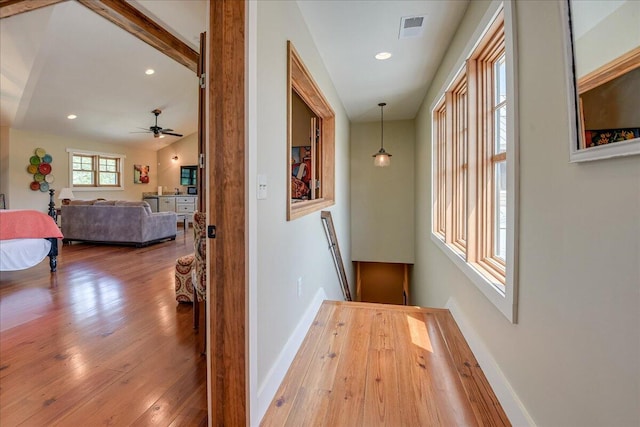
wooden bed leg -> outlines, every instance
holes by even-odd
[[[51,243],[51,247],[48,255],[49,257],[50,272],[56,272],[57,270],[57,266],[58,244],[58,239],[56,238],[48,238],[45,240],[47,240]]]

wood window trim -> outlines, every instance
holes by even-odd
[[[444,97],[434,109],[432,116],[432,122],[434,123],[433,136],[434,141],[433,168],[433,181],[437,190],[433,199],[433,220],[432,229],[434,233],[444,240],[445,236],[445,205],[446,207],[445,192],[441,190],[445,187],[445,177],[443,172],[444,168],[444,148],[446,145],[446,131],[445,127],[446,121],[446,103]]]
[[[518,223],[517,219],[518,201],[517,78],[516,56],[515,47],[514,6],[512,0],[508,0],[503,3],[494,3],[485,14],[468,45],[441,90],[441,98],[436,98],[432,105],[432,177],[432,228],[431,239],[466,276],[475,287],[512,323],[517,323],[518,247],[517,243]],[[446,229],[444,235],[437,232],[438,209],[438,164],[438,126],[436,113],[442,106],[443,98],[456,87],[460,73],[459,69],[467,75],[468,128],[467,175],[467,253],[465,254],[455,240],[445,238],[453,229]],[[493,184],[492,175],[496,162],[506,161],[506,187],[507,193],[506,220],[507,224],[505,260],[486,257],[489,252],[486,246],[488,240],[482,236],[489,236],[492,246],[494,237],[492,231],[483,222],[484,212],[489,205]],[[506,89],[508,114],[506,123],[507,153],[494,151],[493,131],[494,123],[493,108],[498,101],[487,97],[493,97],[493,83],[483,70],[487,62],[494,63],[504,53],[506,53]],[[486,178],[490,179],[490,188],[485,187]],[[447,120],[452,116],[448,111]]]
[[[468,170],[467,158],[468,146],[467,133],[468,129],[467,88],[467,77],[464,68],[455,80],[451,93],[451,104],[453,132],[451,142],[452,150],[452,201],[451,242],[461,253],[466,254],[466,235],[467,211],[466,207],[468,180],[462,173]]]
[[[67,148],[69,168],[69,188],[73,190],[82,191],[101,191],[124,190],[124,166],[126,155],[115,153],[96,152],[78,149]],[[91,171],[94,175],[94,185],[74,185],[73,180],[73,156],[91,157],[92,161],[92,169]],[[100,158],[111,159],[116,160],[117,167],[118,181],[118,185],[100,185],[99,180],[99,165],[98,163]]]
[[[640,67],[640,47],[638,47],[589,73],[579,79],[577,84],[579,95],[608,82],[639,67]]]
[[[335,204],[335,113],[327,101],[294,47],[291,41],[287,41],[287,82],[287,169],[291,164],[292,140],[292,91],[294,90],[320,120],[321,148],[321,158],[319,159],[321,191],[320,197],[313,200],[292,203],[290,173],[287,173],[287,220],[293,220]]]

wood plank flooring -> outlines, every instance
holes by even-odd
[[[364,303],[325,301],[262,421],[261,426],[325,426],[329,427],[418,426],[510,426],[509,421],[487,381],[481,369],[448,310]]]
[[[32,269],[15,272],[0,272],[0,423],[1,427],[22,426],[205,426],[207,421],[206,380],[206,359],[201,356],[202,334],[194,333],[192,305],[176,303],[174,289],[174,266],[176,257],[193,252],[193,233],[179,231],[177,239],[143,248],[85,244],[61,245],[57,273],[49,274],[47,259]]]

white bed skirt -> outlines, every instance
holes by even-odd
[[[0,271],[13,271],[26,269],[38,264],[47,256],[51,248],[51,244],[48,240],[41,238],[35,239],[22,239],[0,240]]]

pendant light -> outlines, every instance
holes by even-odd
[[[384,150],[383,143],[383,107],[387,104],[383,102],[378,104],[381,109],[381,147],[379,151],[371,157],[374,157],[374,166],[381,167],[385,167],[390,165],[390,158],[392,155],[388,153]]]

